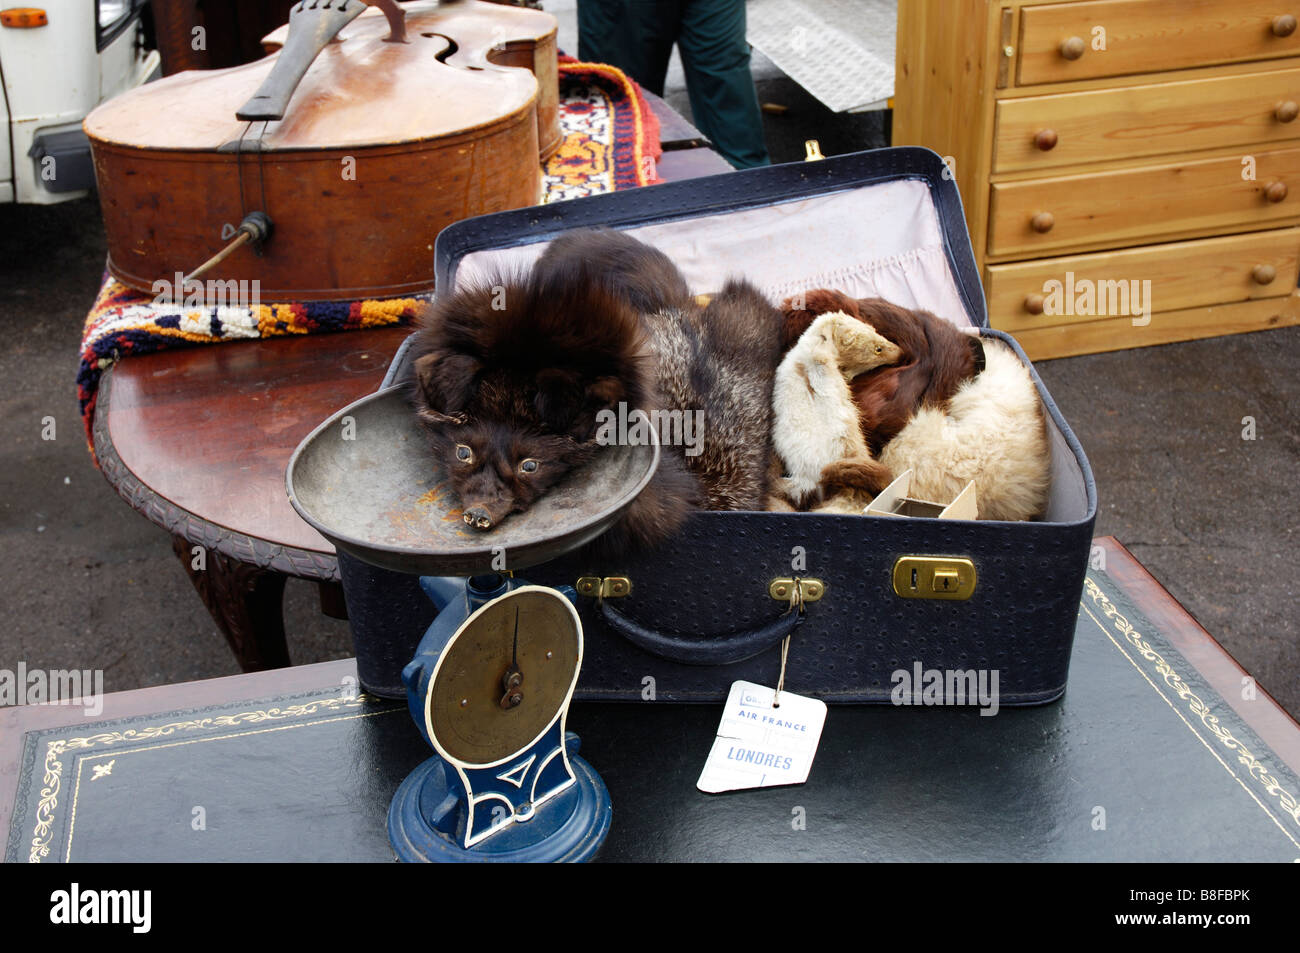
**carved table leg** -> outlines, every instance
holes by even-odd
[[[212,617],[227,639],[243,671],[248,672],[290,666],[282,615],[282,600],[286,579],[284,575],[241,562],[213,550],[204,550],[180,536],[173,536],[173,548]]]

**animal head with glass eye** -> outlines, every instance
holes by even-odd
[[[461,502],[465,524],[480,530],[492,529],[512,513],[526,510],[574,468],[589,459],[593,449],[562,435],[521,431],[511,426],[485,422],[468,421],[464,424],[447,427],[434,436],[435,452],[444,462],[448,479]]]
[[[587,379],[574,370],[549,368],[525,373],[505,367],[488,369],[476,358],[455,352],[435,351],[415,360],[416,410],[429,431],[435,454],[461,501],[466,524],[481,531],[493,528],[511,513],[524,511],[575,467],[587,462],[595,451],[596,410],[623,396],[622,388],[607,378]]]

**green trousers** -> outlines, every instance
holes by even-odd
[[[737,169],[769,164],[756,92],[750,69],[750,49],[745,37],[745,0],[578,0],[579,56],[583,61],[608,63],[621,69],[646,89],[661,96],[673,44],[678,45],[686,78],[694,123],[711,141],[721,156]]]

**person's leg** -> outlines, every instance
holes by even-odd
[[[745,34],[745,0],[686,0],[678,39],[695,125],[711,140],[719,153],[737,169],[769,164],[757,95],[750,70],[750,51]]]
[[[581,61],[586,62],[617,64],[620,60],[625,59],[628,35],[626,29],[626,15],[627,0],[578,0],[577,15],[579,38],[576,54]]]
[[[628,55],[624,63],[616,64],[641,86],[658,96],[663,96],[665,79],[673,45],[677,39],[685,0],[627,0],[625,28],[628,34]]]
[[[662,95],[667,68],[680,21],[682,0],[579,0],[578,11],[579,39],[579,58],[586,62],[604,63],[618,67],[643,87],[658,95]]]

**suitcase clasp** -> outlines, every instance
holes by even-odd
[[[957,557],[903,556],[896,561],[893,571],[893,589],[896,595],[905,598],[952,600],[965,600],[970,598],[976,589],[977,575],[974,564],[969,558]]]

